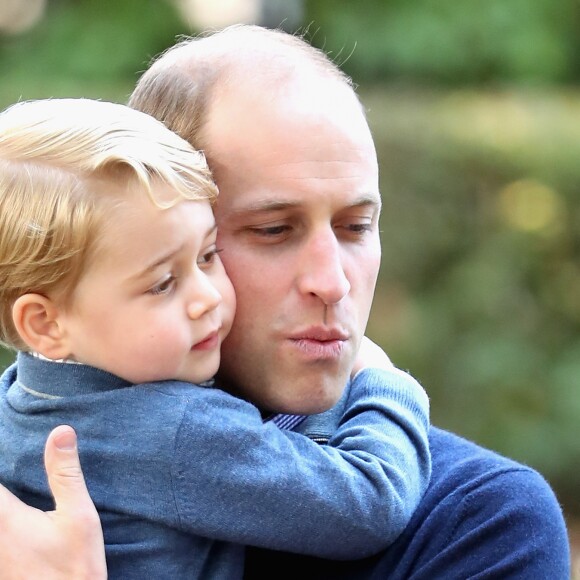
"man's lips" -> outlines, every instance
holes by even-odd
[[[340,328],[330,328],[319,326],[314,326],[302,329],[290,334],[288,338],[292,340],[308,340],[324,342],[339,341],[345,341],[349,339],[349,334]]]
[[[197,343],[193,346],[191,350],[200,351],[208,350],[212,350],[219,345],[219,334],[217,330],[211,333],[205,338],[201,341]]]
[[[312,327],[294,333],[288,337],[293,347],[304,357],[311,360],[333,360],[339,358],[349,337],[347,333],[339,329],[331,329],[320,327]]]

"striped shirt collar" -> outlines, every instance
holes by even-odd
[[[306,415],[275,414],[265,419],[265,422],[272,421],[279,428],[283,430],[292,430],[306,419]]]

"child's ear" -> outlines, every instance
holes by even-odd
[[[59,324],[59,309],[53,301],[39,294],[29,293],[18,298],[14,304],[12,310],[13,321],[17,331],[22,339],[32,351],[37,352],[50,359],[55,360],[67,358],[70,354],[63,330]]]

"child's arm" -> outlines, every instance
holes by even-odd
[[[414,379],[391,366],[392,370],[366,369],[356,374],[338,429],[327,445],[321,446],[297,433],[281,431],[271,423],[263,424],[255,407],[217,390],[204,390],[184,418],[176,447],[175,496],[181,522],[185,530],[196,534],[234,542],[337,559],[361,558],[377,552],[393,542],[406,526],[429,481],[430,459],[427,437],[428,423],[428,402],[426,394]]]

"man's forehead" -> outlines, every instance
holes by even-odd
[[[253,76],[241,78],[235,84],[230,78],[228,83],[221,83],[213,96],[205,129],[209,125],[219,129],[220,140],[211,143],[211,148],[225,144],[222,138],[232,134],[232,128],[240,126],[251,129],[251,135],[273,133],[284,137],[284,132],[279,131],[280,126],[285,126],[298,118],[300,123],[308,122],[312,123],[323,118],[352,125],[360,124],[363,130],[368,130],[364,110],[354,90],[344,82],[327,75],[317,76],[304,72],[291,71],[293,73],[284,75],[274,83],[268,82],[268,77],[256,72]]]
[[[342,98],[332,95],[345,106],[338,107],[342,115],[327,112],[328,102],[305,104],[303,99],[288,95],[282,99],[274,98],[266,91],[252,95],[252,102],[235,98],[234,87],[230,88],[215,101],[205,132],[206,155],[220,192],[217,202],[216,215],[220,216],[283,211],[293,209],[307,211],[328,207],[333,214],[349,207],[380,206],[377,159],[373,141],[365,118],[355,97],[341,86]],[[236,90],[247,93],[240,85]]]

